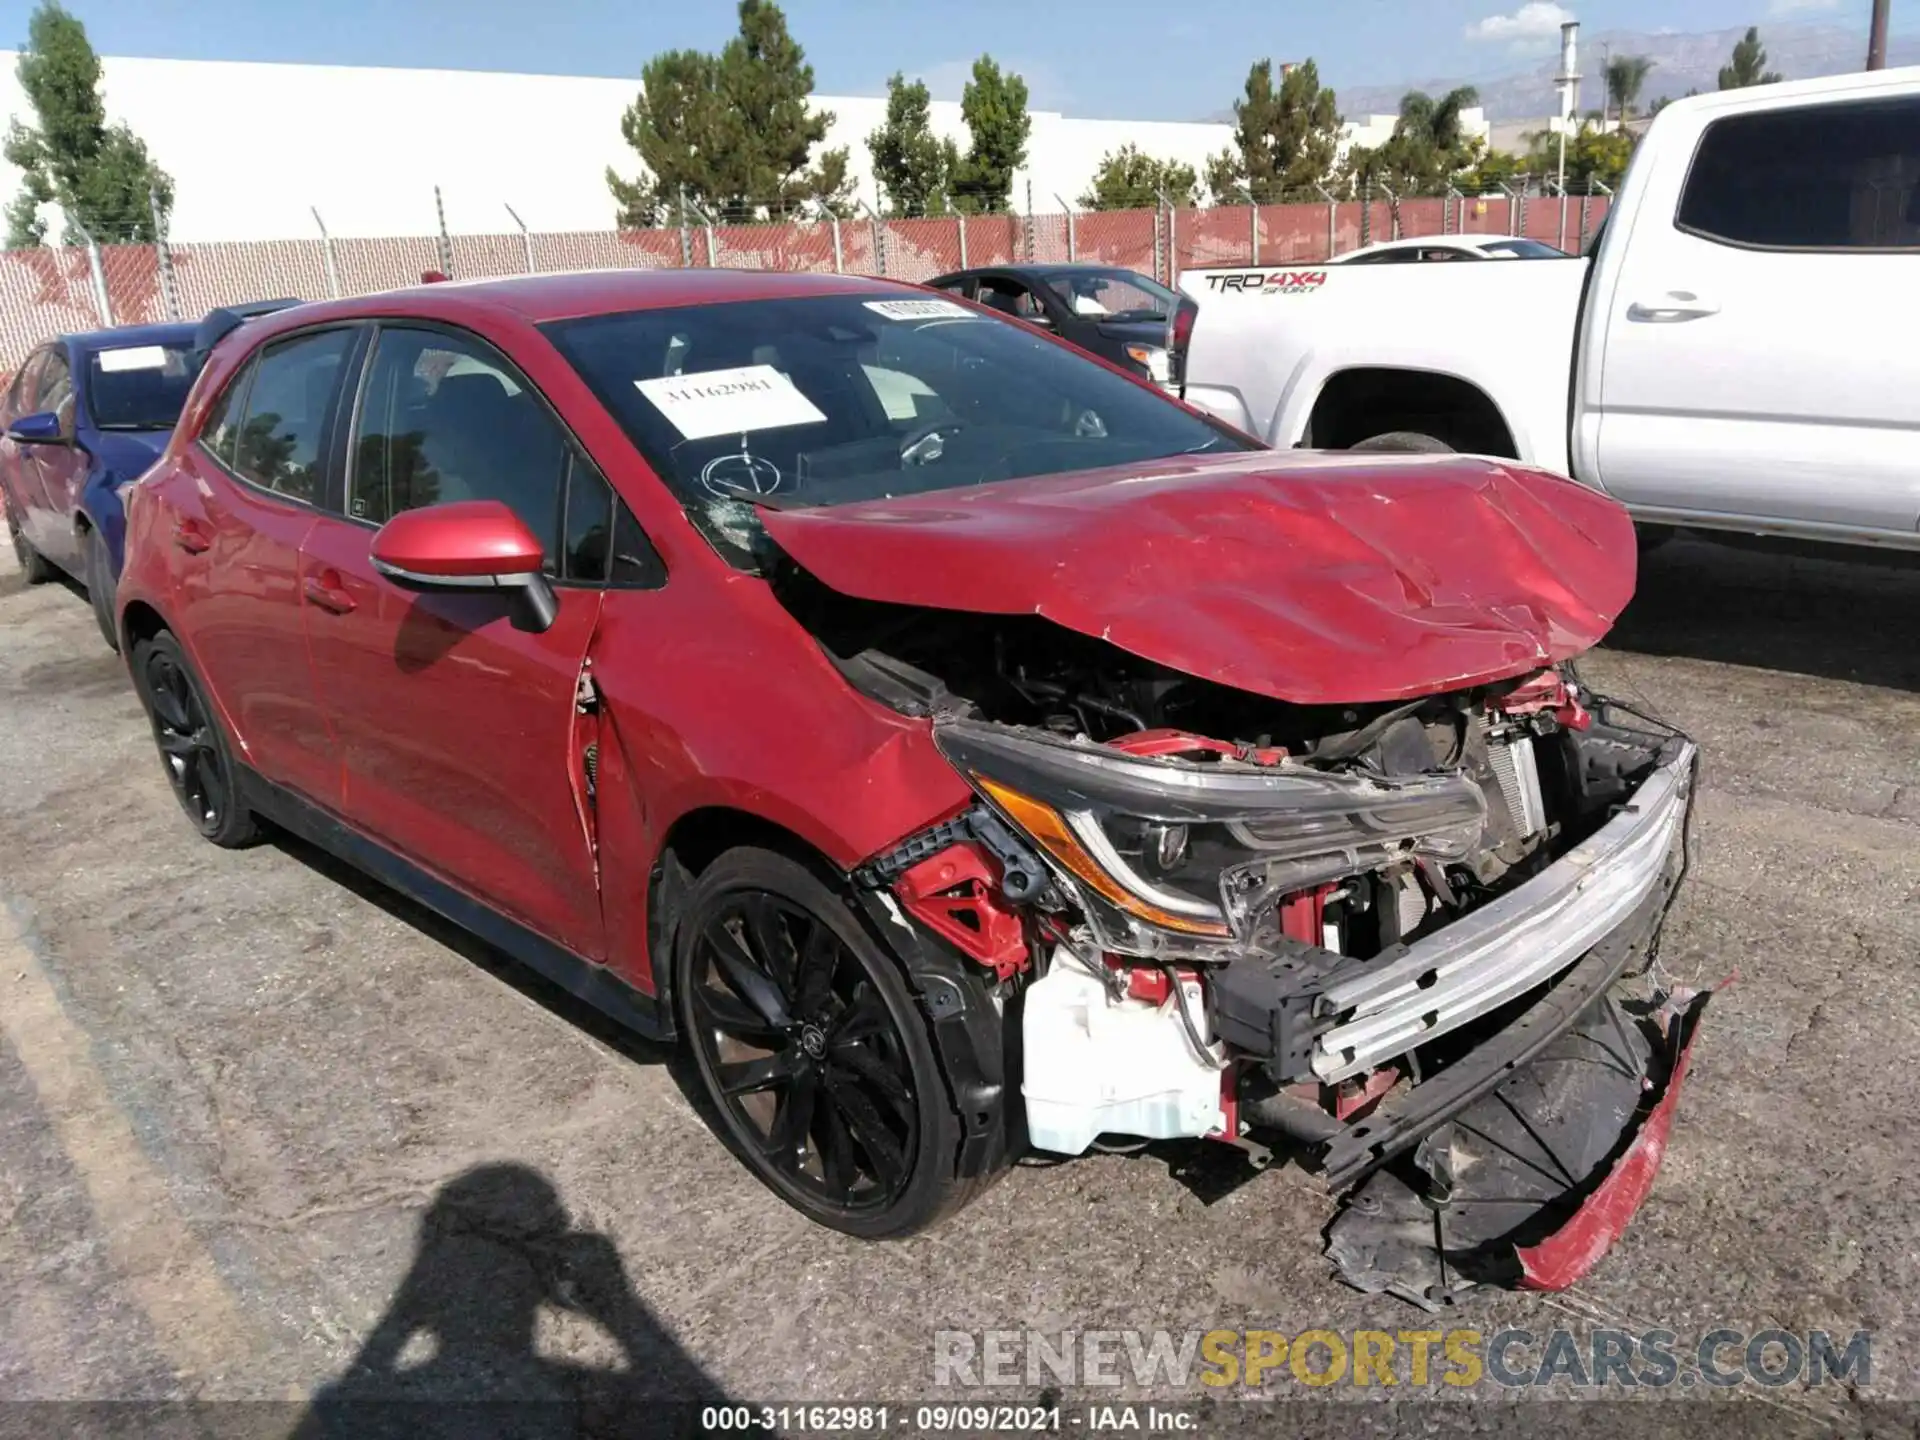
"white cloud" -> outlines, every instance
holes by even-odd
[[[1840,0],[1771,0],[1768,13],[1775,17],[1804,12],[1825,11],[1837,8]]]
[[[1529,43],[1557,38],[1562,24],[1576,19],[1572,12],[1551,0],[1529,0],[1512,13],[1488,16],[1467,27],[1465,34],[1468,39],[1477,41]]]

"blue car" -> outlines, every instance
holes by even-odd
[[[4,443],[0,445],[0,489],[16,554],[30,582],[50,578],[58,568],[86,585],[107,642],[117,647],[111,604],[122,561],[124,516],[119,489],[143,473],[164,450],[197,370],[195,323],[177,323],[124,328],[58,337],[39,348],[18,370],[4,400]]]

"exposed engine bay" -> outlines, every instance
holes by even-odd
[[[1408,701],[1302,706],[1183,674],[1035,617],[968,614],[848,599],[793,570],[775,588],[857,688],[900,711],[932,720],[936,744],[974,788],[980,803],[870,862],[858,876],[989,970],[1020,1002],[1026,1132],[1033,1147],[1074,1155],[1113,1138],[1207,1137],[1237,1146],[1260,1165],[1280,1146],[1311,1156],[1337,1191],[1362,1183],[1368,1224],[1397,1215],[1386,1236],[1335,1227],[1332,1252],[1349,1282],[1433,1305],[1484,1279],[1525,1280],[1524,1248],[1547,1243],[1616,1172],[1682,1061],[1698,1004],[1653,984],[1659,925],[1683,872],[1696,751],[1669,725],[1584,690],[1571,664]],[[1513,1168],[1510,1144],[1476,1148],[1524,1081],[1557,1058],[1570,1079],[1537,1086],[1550,1117],[1606,1115],[1546,1158]],[[1478,1194],[1545,1167],[1566,1176],[1547,1193]],[[1588,1072],[1616,1077],[1607,1095],[1581,1100]],[[1585,1044],[1610,1057],[1596,1068],[1568,1055]]]

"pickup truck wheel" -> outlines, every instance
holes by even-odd
[[[1454,447],[1434,436],[1414,431],[1392,431],[1373,436],[1349,447],[1354,451],[1405,453],[1455,453]]]

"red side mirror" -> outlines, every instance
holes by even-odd
[[[535,627],[544,631],[557,618],[557,600],[543,572],[545,558],[542,544],[508,506],[494,499],[448,503],[407,511],[391,519],[374,535],[369,551],[374,568],[395,584],[415,590],[518,590],[525,595]]]

